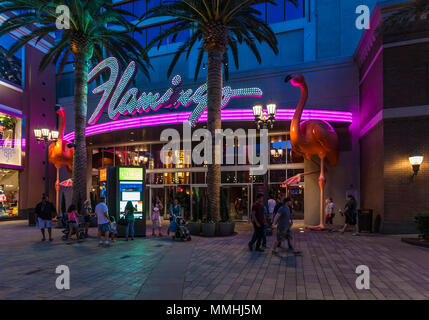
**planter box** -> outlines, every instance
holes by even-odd
[[[215,236],[216,226],[216,224],[214,223],[201,223],[202,235],[206,237],[211,237]]]
[[[230,236],[234,234],[235,223],[233,222],[229,222],[231,223],[219,223],[218,226],[219,226],[218,230],[219,236]]]
[[[199,222],[189,222],[188,224],[188,228],[191,235],[197,235],[197,236],[201,234],[201,223]]]

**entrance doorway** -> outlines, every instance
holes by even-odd
[[[222,216],[222,215],[226,215],[230,220],[237,221],[248,221],[250,209],[249,205],[250,201],[250,196],[249,192],[250,188],[249,185],[234,185],[228,186],[223,185],[221,189],[221,199],[222,207],[221,205],[221,218],[226,218]]]

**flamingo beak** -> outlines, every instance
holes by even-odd
[[[284,81],[286,82],[284,83],[288,83],[292,78],[292,75],[290,74],[286,76]]]

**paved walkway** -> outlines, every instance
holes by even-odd
[[[26,226],[26,222],[0,222],[0,299],[217,299],[425,299],[429,299],[429,249],[412,246],[401,242],[399,236],[367,235],[352,237],[350,233],[307,232],[296,228],[295,233],[298,247],[304,255],[296,257],[286,250],[280,251],[280,256],[274,256],[268,252],[260,253],[248,251],[246,245],[252,232],[247,225],[238,225],[238,235],[225,238],[204,238],[194,237],[191,242],[174,242],[168,238],[149,237],[127,242],[120,240],[109,248],[99,248],[95,238],[67,246],[60,239],[60,229],[54,229],[55,242],[40,242],[40,234],[36,228]],[[55,270],[58,265],[67,265],[71,272],[71,289],[63,291],[55,289]],[[370,290],[358,290],[355,285],[356,275],[355,270],[357,265],[367,265],[370,269]],[[96,230],[92,229],[89,234],[94,237]],[[272,243],[273,238],[269,237],[268,244]]]

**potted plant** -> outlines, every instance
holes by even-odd
[[[221,220],[218,225],[218,235],[221,236],[228,236],[233,235],[235,226],[235,223],[231,221],[228,208],[226,205],[225,197],[223,192],[221,192],[221,209],[220,207]]]
[[[201,227],[202,235],[206,237],[211,237],[215,236],[216,232],[216,223],[210,218],[208,218],[201,223]]]
[[[418,236],[424,240],[429,241],[429,214],[425,213],[419,213],[415,218],[415,223],[416,221],[417,228],[420,232],[420,236]]]
[[[194,235],[199,235],[201,234],[201,230],[202,210],[202,202],[200,198],[199,197],[194,200],[195,201],[194,206],[195,210],[193,213],[193,217],[192,221],[188,223],[188,228],[191,234]]]

